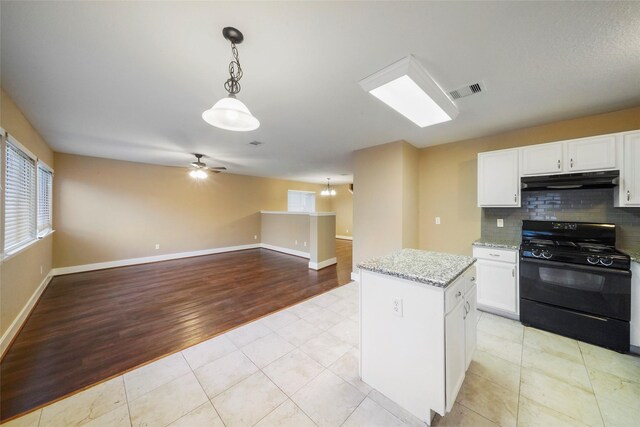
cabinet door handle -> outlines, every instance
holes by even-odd
[[[512,271],[512,277],[515,277],[515,268],[513,268]]]
[[[476,278],[475,277],[471,277],[470,281],[473,282],[475,282]]]
[[[627,190],[627,201],[630,201],[630,192],[631,191]]]
[[[517,194],[514,194],[514,202],[517,202]]]
[[[570,160],[570,167],[573,168],[574,162],[572,158]]]
[[[490,256],[495,257],[500,257],[500,255],[498,254],[493,253],[489,253]]]
[[[458,297],[460,297],[462,295],[461,291],[458,291],[455,296]]]
[[[560,169],[561,169],[561,162],[560,158],[557,162],[557,168]]]

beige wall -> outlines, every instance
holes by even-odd
[[[255,243],[254,237],[260,230],[260,210],[283,211],[287,209],[287,189],[320,192],[322,185],[228,174],[217,174],[202,182],[197,182],[190,178],[184,168],[159,166],[56,153],[56,176],[54,182],[54,267],[63,267],[165,254]],[[330,202],[317,196],[317,210],[329,210]],[[154,250],[156,242],[161,245],[159,250]]]
[[[48,236],[32,245],[26,250],[12,257],[0,264],[0,334],[4,334],[8,328],[18,315],[52,267],[52,237]],[[53,153],[47,144],[29,122],[9,96],[2,90],[0,94],[0,125],[17,140],[39,158],[53,168],[54,164]]]
[[[314,262],[319,263],[336,257],[335,231],[336,229],[336,215],[328,215],[326,216],[312,216],[310,219],[311,236],[310,243],[310,262]]]
[[[477,206],[477,153],[487,151],[624,131],[629,130],[640,129],[640,107],[636,107],[609,113],[556,122],[509,132],[501,134],[430,147],[420,150],[419,181],[419,244],[422,249],[470,255],[472,242],[480,237],[481,210]],[[441,216],[441,225],[435,225],[435,216]]]
[[[417,159],[419,152],[403,140],[370,148],[356,151],[354,161],[353,227],[354,225],[353,262],[354,268],[361,261],[370,257],[379,256],[404,247],[414,247],[417,243],[417,208]]]
[[[402,146],[402,168],[403,172],[402,195],[402,213],[403,217],[402,242],[402,248],[417,248],[419,243],[418,222],[419,172],[419,149],[405,142]]]
[[[337,196],[331,197],[331,204],[330,211],[331,211],[336,213],[336,235],[345,236],[352,236],[353,230],[353,196],[349,189],[349,184],[335,186]]]
[[[261,227],[262,243],[308,253],[310,252],[310,243],[311,239],[310,224],[310,218],[308,214],[281,214],[261,213],[262,220]]]

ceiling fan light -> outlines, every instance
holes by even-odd
[[[335,188],[334,190],[333,188],[330,192],[331,197],[332,196],[335,196],[336,194]]]
[[[206,171],[201,169],[194,169],[189,172],[189,175],[193,178],[198,180],[205,179],[209,176],[208,175]]]
[[[203,112],[201,118],[211,125],[222,129],[234,131],[249,131],[257,129],[260,124],[259,120],[252,115],[247,107],[239,100],[234,95],[223,98],[214,104],[212,108]]]

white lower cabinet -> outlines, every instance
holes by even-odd
[[[475,291],[475,268],[471,266],[445,289],[365,270],[360,270],[360,314],[361,318],[360,373],[362,380],[429,425],[434,412],[445,416],[453,407],[475,348],[476,336]],[[400,312],[391,308],[399,299],[401,308]]]
[[[478,247],[474,247],[474,256],[478,259],[476,263],[477,279],[477,306],[481,309],[515,317],[519,315],[518,269],[517,260],[517,250],[495,249]]]
[[[466,313],[465,318],[465,347],[466,369],[468,369],[472,360],[474,351],[477,343],[477,288],[474,283],[467,292],[465,296]]]
[[[454,309],[446,315],[445,319],[446,361],[446,412],[450,412],[456,397],[465,378],[466,366],[465,312],[465,302],[462,298]]]
[[[446,390],[446,407],[447,413],[451,410],[465,377],[465,373],[471,362],[476,345],[477,335],[476,294],[475,277],[471,277],[465,284],[466,292],[462,290],[458,291],[463,293],[454,308],[446,314],[445,318]]]

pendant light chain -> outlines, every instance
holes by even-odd
[[[229,66],[229,70],[230,78],[224,83],[224,87],[230,95],[235,95],[240,92],[241,86],[239,82],[243,75],[243,72],[240,63],[237,49],[235,43],[231,42],[232,54],[234,59],[230,62]]]

